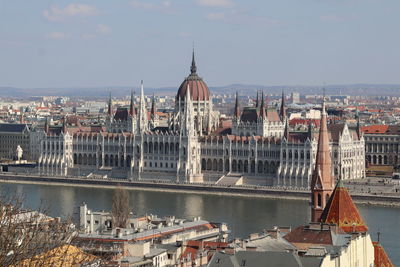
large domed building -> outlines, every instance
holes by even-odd
[[[212,98],[209,89],[207,85],[203,80],[197,73],[197,67],[196,65],[194,52],[193,50],[192,57],[192,61],[190,69],[190,73],[181,84],[178,90],[176,97],[176,113],[183,112],[185,107],[187,91],[189,88],[193,108],[194,110],[194,114],[195,130],[199,135],[206,134],[210,133],[218,127],[218,123],[219,113],[212,110]]]
[[[199,77],[197,73],[197,69],[194,56],[194,52],[193,51],[192,58],[192,62],[190,70],[191,72],[189,76],[185,78],[185,79],[181,84],[178,91],[177,95],[177,99],[181,99],[184,100],[186,96],[187,92],[186,91],[188,87],[190,88],[190,92],[191,98],[193,101],[206,101],[210,100],[210,92],[208,87],[201,77]]]

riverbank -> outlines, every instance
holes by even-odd
[[[309,201],[309,190],[281,188],[258,186],[227,186],[211,184],[202,184],[174,183],[163,181],[144,180],[138,181],[129,181],[125,179],[95,179],[75,177],[56,177],[28,175],[19,175],[7,173],[0,173],[0,183],[40,184],[47,185],[86,187],[108,188],[112,189],[118,186],[121,186],[129,190],[133,190],[171,192],[206,194],[223,195],[246,197],[254,197],[278,199],[291,199]],[[368,194],[356,194],[352,193],[353,200],[358,204],[400,207],[400,197]]]

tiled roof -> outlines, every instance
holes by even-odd
[[[306,226],[300,226],[290,232],[283,237],[285,239],[301,250],[306,250],[310,247],[315,247],[315,245],[333,245],[332,235],[330,230],[322,230],[318,229],[318,230],[311,229]]]
[[[114,118],[114,120],[121,121],[127,121],[129,116],[129,110],[126,108],[118,108],[115,113]]]
[[[267,114],[267,117],[268,121],[275,122],[279,122],[280,120],[280,118],[278,112],[274,109],[268,109],[266,110]]]
[[[332,223],[338,225],[341,229],[347,233],[358,232],[367,232],[368,228],[360,214],[351,197],[346,187],[342,184],[341,180],[339,180],[321,216],[321,222],[326,223]]]
[[[258,112],[256,108],[250,107],[245,107],[241,115],[241,121],[246,122],[257,122],[258,116]]]
[[[9,132],[18,133],[22,133],[27,126],[26,124],[10,124],[6,123],[4,124],[0,124],[0,132]]]
[[[377,242],[372,242],[374,247],[374,266],[377,267],[394,267],[394,265],[389,258],[381,244]]]
[[[361,131],[366,134],[371,134],[378,133],[382,134],[387,132],[389,128],[389,126],[387,125],[371,125],[369,126],[365,126],[361,127]]]

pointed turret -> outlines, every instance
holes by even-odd
[[[359,232],[363,233],[368,231],[368,227],[361,216],[350,195],[347,189],[343,184],[342,180],[340,178],[321,216],[320,221],[323,223],[334,223],[346,233],[354,233]]]
[[[152,100],[151,111],[151,119],[154,119],[156,115],[155,101],[155,97],[153,92]]]
[[[362,135],[360,123],[360,117],[357,111],[357,123],[356,130],[358,137],[358,139],[360,139]]]
[[[259,91],[257,90],[256,98],[256,102],[255,107],[258,108],[259,106]]]
[[[240,109],[238,97],[238,92],[236,92],[235,106],[234,111],[234,115],[236,119],[239,119],[240,117]]]
[[[48,117],[46,117],[44,128],[45,133],[48,134],[49,134],[49,124]]]
[[[285,125],[284,134],[284,138],[287,140],[285,141],[289,141],[290,133],[289,128],[289,124],[288,120],[286,120]]]
[[[312,141],[313,135],[313,124],[312,119],[309,120],[308,129],[308,133],[307,135],[309,140]]]
[[[192,58],[191,69],[190,67],[191,74],[195,74],[197,73],[197,69],[195,61],[195,56],[194,47],[193,49],[192,54]]]
[[[283,91],[282,93],[281,103],[280,112],[280,116],[282,121],[286,119],[286,115],[285,102],[285,96]]]
[[[329,135],[327,125],[327,115],[325,109],[325,101],[323,100],[321,117],[319,135],[318,144],[315,167],[312,177],[311,184],[311,193],[312,197],[311,204],[311,210],[312,222],[319,222],[321,214],[325,207],[328,200],[332,193],[334,181],[334,178],[332,174],[332,162],[330,152],[330,146]]]
[[[185,135],[188,136],[192,135],[195,133],[194,129],[194,125],[193,106],[192,101],[190,97],[190,89],[188,84],[186,99],[185,97],[185,102],[184,119],[185,119],[184,123]]]
[[[62,122],[63,122],[62,127],[62,133],[65,133],[63,134],[67,133],[67,118],[68,117],[64,116]]]
[[[264,94],[262,91],[261,98],[260,113],[259,113],[262,120],[266,119],[266,114],[264,100]]]
[[[133,117],[135,115],[134,100],[134,93],[132,89],[131,93],[130,106],[129,110],[129,114]]]
[[[108,108],[108,112],[107,113],[110,118],[112,117],[112,102],[111,91],[109,94]]]
[[[140,100],[138,112],[138,122],[137,124],[139,133],[143,133],[148,130],[148,116],[147,112],[145,99],[144,92],[143,79],[141,82],[141,87]]]

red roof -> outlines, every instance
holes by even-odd
[[[369,126],[365,126],[361,127],[361,131],[366,134],[377,133],[386,133],[389,127],[388,125],[371,125]]]
[[[309,125],[311,121],[315,127],[319,127],[320,123],[320,120],[318,119],[309,119],[299,118],[295,118],[291,120],[290,119],[289,124],[290,126],[303,125]]]
[[[340,179],[328,202],[321,216],[321,222],[326,223],[333,223],[337,225],[344,231],[347,233],[358,232],[367,232],[368,228],[360,214],[351,197],[346,187],[342,183]]]
[[[198,250],[201,248],[205,250],[211,250],[218,251],[224,249],[228,247],[228,243],[224,242],[201,241],[196,241],[192,240],[191,241],[187,241],[184,252],[182,253],[181,258],[186,258],[190,255],[192,261],[194,261],[196,258]]]
[[[184,100],[186,96],[186,92],[189,85],[190,91],[191,99],[195,101],[200,101],[209,100],[210,98],[210,92],[208,87],[205,83],[199,76],[195,75],[192,74],[184,80],[180,86],[177,94],[177,98]]]
[[[394,267],[394,265],[390,260],[383,247],[377,242],[372,242],[374,247],[374,266],[377,267]]]

